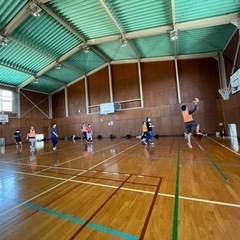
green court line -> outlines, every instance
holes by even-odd
[[[172,240],[177,240],[178,238],[178,215],[179,197],[179,182],[180,162],[180,141],[179,139],[178,154],[177,163],[176,176],[175,191],[174,204],[173,221],[172,238]]]
[[[78,224],[82,225],[86,222],[84,220],[65,214],[54,211],[50,209],[48,209],[32,204],[28,203],[24,203],[23,206],[24,206],[52,215]],[[92,223],[88,223],[87,226],[96,230],[100,231],[119,237],[123,239],[130,240],[138,240],[138,238],[129,234],[124,233],[113,229],[107,228],[97,224]],[[22,201],[17,201],[20,202]]]
[[[219,174],[223,177],[223,179],[229,183],[230,183],[230,182],[227,177],[224,173],[220,168],[218,165],[211,157],[203,148],[198,142],[198,141],[195,140],[195,138],[193,138],[196,143],[199,147],[205,154],[210,161],[216,169]]]

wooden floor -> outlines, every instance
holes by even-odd
[[[193,150],[187,147],[184,137],[161,137],[155,140],[155,146],[145,149],[139,139],[111,139],[94,140],[93,144],[86,145],[79,140],[75,142],[62,140],[58,142],[58,150],[53,152],[50,141],[38,142],[36,151],[31,154],[28,143],[24,144],[22,150],[12,146],[0,147],[0,240],[64,240],[68,239],[109,240],[115,239],[174,240],[240,240],[240,156],[239,143],[236,138],[227,138],[211,136],[204,138],[193,137]]]

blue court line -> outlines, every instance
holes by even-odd
[[[48,209],[35,205],[28,203],[24,203],[23,206],[26,206],[33,209],[53,215],[66,220],[69,221],[79,224],[83,225],[85,222],[84,220],[76,218],[66,214],[61,213]],[[119,231],[104,227],[103,226],[92,223],[88,223],[87,226],[96,230],[100,231],[119,237],[123,239],[130,240],[138,240],[138,238],[134,236],[124,233]]]

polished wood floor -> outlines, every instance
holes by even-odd
[[[150,240],[240,240],[240,156],[239,143],[236,138],[227,138],[211,136],[204,138],[194,137],[192,150],[187,147],[184,137],[178,137],[161,137],[155,140],[155,146],[146,148],[138,139],[111,139],[94,140],[93,144],[86,145],[79,140],[75,142],[59,140],[57,151],[52,150],[50,141],[38,142],[36,152],[30,152],[28,143],[24,144],[22,150],[13,146],[0,147],[0,240],[64,240],[68,239],[91,240],[139,239]]]

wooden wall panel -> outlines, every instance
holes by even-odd
[[[225,101],[221,99],[222,115],[223,119],[222,121],[224,124],[225,130],[228,131],[228,124],[236,124],[238,138],[240,135],[240,93],[238,93],[234,95],[230,94],[229,100]],[[239,39],[239,30],[236,32],[226,48],[224,52],[225,65],[226,71],[226,75],[227,83],[229,83],[232,71],[235,72],[240,66],[240,49],[237,48]],[[234,59],[237,54],[237,59],[236,63],[234,63]]]
[[[30,126],[34,126],[38,134],[44,134],[44,137],[49,138],[49,127],[50,123],[49,116],[49,110],[48,95],[24,90],[21,90],[20,95],[20,118],[16,118],[10,117],[8,123],[4,125],[0,125],[0,136],[5,137],[5,141],[7,145],[16,143],[14,138],[13,133],[17,130],[15,129],[20,129],[22,137],[22,142],[27,142],[26,138],[28,130],[30,129]]]
[[[138,67],[136,63],[132,63],[134,64],[128,64],[112,65],[111,68],[112,77],[113,95],[114,101],[124,101],[138,98],[140,97],[139,88],[138,71]]]
[[[20,93],[20,103],[21,119],[22,117],[27,118],[36,118],[45,119],[49,117],[49,110],[48,95],[29,91],[22,90]]]
[[[110,94],[109,85],[108,68],[106,67],[93,74],[88,77],[88,91],[89,101],[89,105],[98,105],[102,103],[110,102]]]
[[[86,110],[85,85],[84,80],[81,80],[76,83],[68,87],[68,98],[69,116],[80,116],[78,115],[86,114]],[[80,109],[80,113],[79,111]]]
[[[63,129],[66,134],[72,134],[73,130],[68,129],[71,128],[77,131],[83,121],[86,123],[90,122],[94,128],[94,136],[101,135],[104,137],[108,137],[112,134],[118,137],[122,137],[128,134],[134,136],[140,134],[142,121],[151,116],[154,126],[154,133],[161,135],[159,136],[170,135],[183,135],[184,127],[181,114],[181,105],[178,101],[175,74],[175,70],[174,61],[165,61],[159,62],[141,63],[141,70],[144,104],[144,108],[139,108],[128,110],[124,110],[108,115],[101,115],[97,113],[88,115],[82,114],[66,119],[60,123],[65,125]],[[199,109],[193,118],[201,124],[203,130],[214,135],[218,128],[218,122],[222,121],[223,115],[221,101],[218,91],[219,86],[218,65],[216,59],[198,59],[194,60],[178,60],[180,85],[182,101],[190,107],[192,106],[192,100],[196,97],[200,97]],[[139,90],[138,71],[137,64],[121,64],[111,66],[114,100],[121,101],[139,97]],[[97,105],[103,102],[109,94],[108,83],[108,69],[104,68],[92,76],[88,77],[90,102]],[[69,90],[69,97],[74,105],[74,100],[77,95],[77,88]],[[208,117],[214,118],[213,122],[208,122]],[[138,107],[141,105],[129,105],[132,107]],[[112,121],[114,125],[108,125]]]
[[[178,61],[179,76],[180,86],[181,98],[183,103],[191,102],[196,96],[202,101],[210,99],[214,100],[219,97],[218,91],[220,84],[218,73],[218,63],[215,59],[211,58],[205,59],[183,60]]]
[[[145,63],[141,64],[142,82],[143,86],[144,106],[147,107],[151,107],[164,105],[175,104],[177,103],[176,86],[175,76],[174,63],[173,61],[166,61],[162,62],[155,62]]]
[[[234,65],[234,61],[236,53],[239,57],[239,52],[236,51],[237,49],[239,38],[239,31],[236,31],[234,35],[226,48],[224,52],[225,63],[227,60],[230,64],[232,68]],[[239,67],[240,66],[239,59],[238,60],[236,66],[237,67]],[[231,73],[227,72],[226,71],[227,77],[231,76],[229,74]],[[236,70],[235,68],[234,71]]]
[[[52,114],[54,119],[57,118],[67,117],[66,116],[65,99],[65,90],[62,90],[58,92],[52,96]]]

